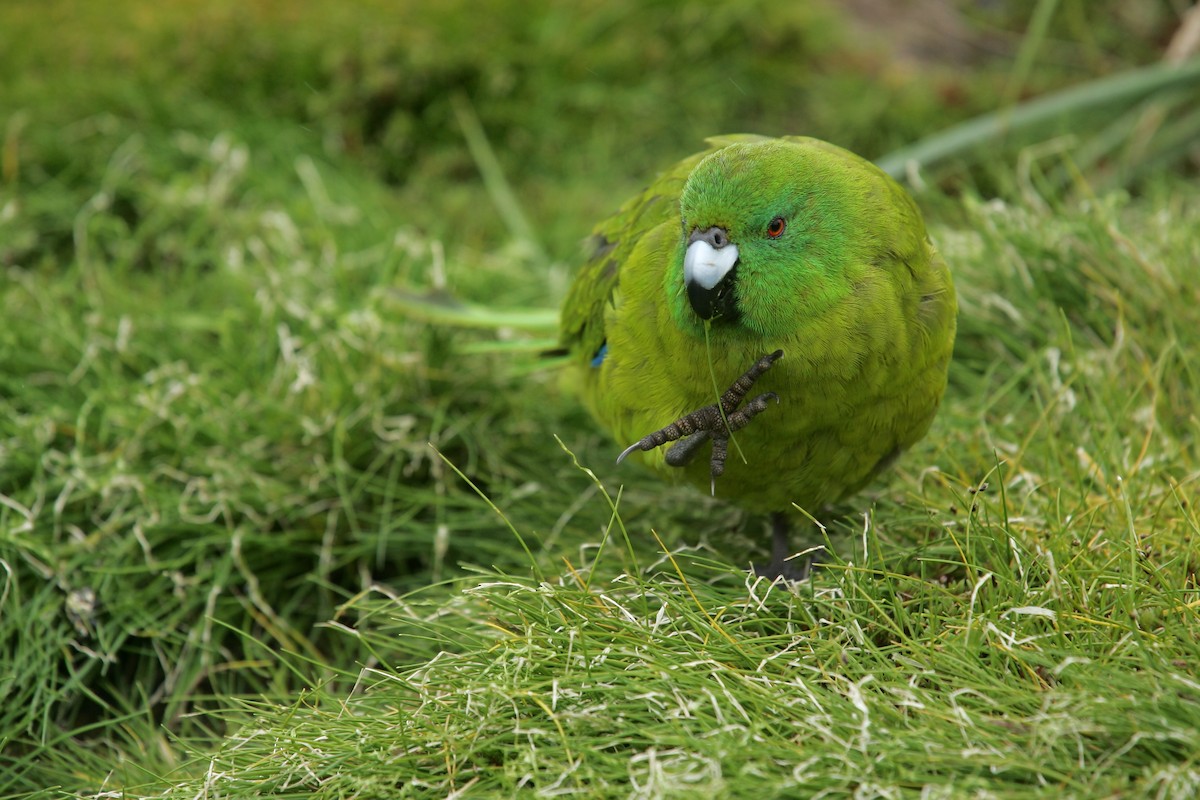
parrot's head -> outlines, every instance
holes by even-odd
[[[849,152],[814,140],[766,140],[731,144],[705,157],[690,173],[680,199],[682,231],[675,268],[668,273],[667,288],[676,320],[687,329],[700,330],[708,320],[716,327],[773,339],[794,331],[799,321],[816,316],[854,291],[856,283],[877,257],[897,222],[887,177],[872,165]]]

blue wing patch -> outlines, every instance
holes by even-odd
[[[606,357],[608,348],[607,342],[604,342],[591,360],[590,365],[594,368],[600,367]]]

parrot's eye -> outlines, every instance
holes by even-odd
[[[766,231],[769,238],[775,239],[780,237],[784,232],[786,225],[785,220],[781,217],[775,217],[768,225]]]

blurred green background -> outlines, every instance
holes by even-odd
[[[286,139],[330,160],[347,161],[378,178],[404,211],[399,220],[454,247],[494,246],[498,235],[494,210],[479,202],[477,170],[454,112],[455,97],[468,98],[527,214],[553,256],[569,258],[588,227],[649,175],[717,132],[754,131],[774,135],[801,132],[825,138],[873,158],[961,120],[1021,99],[1162,58],[1188,4],[1180,2],[960,2],[933,0],[726,4],[494,2],[241,3],[213,1],[164,4],[121,2],[101,7],[80,3],[13,4],[4,9],[4,93],[10,145],[20,141],[25,169],[6,177],[10,185],[92,188],[98,174],[85,174],[71,153],[82,147],[98,148],[91,169],[102,170],[112,140],[137,132],[147,136],[185,129],[199,137],[235,129],[251,146]],[[1032,41],[1026,35],[1039,7],[1047,21]],[[4,256],[9,262],[30,257],[9,241]]]

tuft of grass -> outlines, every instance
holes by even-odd
[[[1195,292],[1185,286],[1199,243],[1200,207],[1166,191],[1142,203],[1121,197],[1057,208],[1051,219],[1022,205],[967,203],[968,228],[934,230],[956,271],[964,310],[958,356],[944,414],[873,502],[832,525],[834,558],[794,591],[755,580],[728,560],[741,546],[705,527],[699,545],[676,545],[652,557],[650,541],[694,542],[696,527],[666,500],[651,518],[620,512],[645,501],[604,489],[580,492],[581,508],[618,513],[560,570],[482,570],[459,581],[461,591],[419,590],[399,597],[362,594],[344,608],[359,620],[343,630],[373,655],[356,675],[352,693],[320,685],[288,704],[253,704],[240,710],[248,718],[216,755],[202,755],[189,778],[129,788],[136,795],[497,796],[528,792],[655,796],[1190,796],[1200,787],[1200,586],[1197,583],[1197,419],[1189,399],[1195,392],[1198,310]],[[638,566],[621,556],[626,544],[640,554]],[[619,537],[602,551],[600,534]]]
[[[510,376],[497,358],[477,361],[466,371],[452,358],[454,337],[394,312],[393,287],[421,282],[438,267],[441,247],[404,227],[402,209],[358,166],[314,153],[310,137],[282,133],[265,149],[265,121],[243,122],[245,137],[149,127],[129,119],[86,120],[66,171],[38,184],[60,153],[61,141],[33,125],[20,134],[22,183],[6,188],[0,260],[8,264],[0,303],[6,322],[0,333],[0,642],[4,643],[1,793],[43,786],[100,787],[114,769],[135,776],[172,767],[179,759],[168,734],[211,738],[224,732],[219,720],[194,715],[245,694],[286,699],[297,680],[276,653],[303,655],[305,681],[325,679],[361,656],[355,642],[318,627],[349,597],[383,582],[402,590],[458,573],[462,562],[518,567],[521,557],[506,538],[493,536],[490,510],[435,457],[430,442],[498,498],[516,502],[569,470],[531,451],[513,452],[533,429],[519,410],[543,401],[548,375]],[[516,518],[548,530],[562,510],[528,505]],[[581,428],[581,413],[560,402],[546,406]]]
[[[1200,80],[1200,59],[1180,64],[1166,63],[1123,72],[982,115],[880,158],[878,165],[896,179],[920,180],[920,170],[954,157],[960,170],[962,160],[979,162],[994,160],[997,145],[1011,138],[1026,142],[1040,134],[1044,142],[1059,127],[1068,131],[1057,141],[1045,142],[1050,147],[1029,147],[1021,158],[1027,164],[1029,159],[1056,157],[1064,161],[1045,178],[1057,191],[1086,172],[1107,188],[1123,185],[1146,173],[1149,165],[1179,157],[1191,149],[1199,130],[1200,121],[1193,109]],[[1096,119],[1112,120],[1115,114],[1117,119],[1099,128],[1099,134],[1089,138],[1079,134],[1098,125]],[[1095,191],[1084,178],[1079,190]]]

